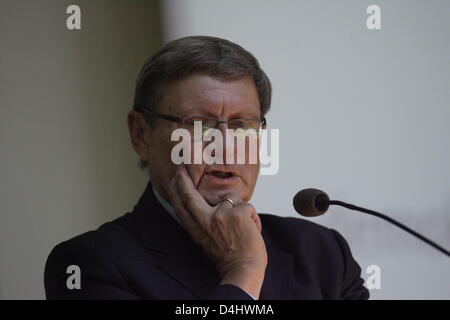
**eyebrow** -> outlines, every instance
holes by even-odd
[[[203,110],[200,108],[188,108],[188,109],[184,111],[185,115],[192,115],[207,116],[217,118],[219,116],[210,110]],[[247,119],[263,119],[262,115],[257,115],[249,113],[245,110],[241,110],[234,113],[233,112],[229,118],[230,119],[234,119],[238,118]]]

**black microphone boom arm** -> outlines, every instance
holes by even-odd
[[[436,249],[440,251],[449,257],[450,257],[450,252],[444,248],[432,241],[415,231],[411,229],[399,222],[385,215],[375,211],[360,207],[351,204],[336,200],[322,200],[323,202],[327,201],[329,205],[338,205],[347,208],[351,210],[359,211],[378,217],[387,221],[393,224],[418,238],[427,243]]]

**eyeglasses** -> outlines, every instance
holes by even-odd
[[[197,115],[188,115],[181,118],[174,116],[162,114],[154,111],[146,109],[142,109],[143,112],[151,114],[171,122],[178,123],[184,128],[193,133],[195,123],[199,121],[201,122],[202,130],[202,136],[208,135],[211,129],[217,129],[220,123],[226,123],[228,128],[235,130],[241,129],[245,132],[252,129],[259,135],[261,129],[265,129],[266,125],[266,120],[264,116],[261,120],[254,119],[238,118],[227,120],[220,120],[214,117],[205,116]]]

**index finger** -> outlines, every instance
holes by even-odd
[[[199,222],[203,220],[208,219],[212,216],[212,208],[206,201],[203,197],[197,190],[194,185],[184,165],[177,166],[177,174],[176,183],[179,194],[185,206],[190,212],[195,219]]]

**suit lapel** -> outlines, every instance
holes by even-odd
[[[294,258],[292,253],[282,250],[276,246],[272,240],[271,234],[269,233],[270,225],[265,225],[263,220],[263,227],[262,234],[265,242],[268,255],[268,264],[266,269],[264,282],[261,289],[260,298],[262,300],[268,300],[289,299],[292,295],[293,268]]]
[[[191,294],[200,299],[206,299],[220,283],[220,277],[212,264],[206,257],[201,250],[193,241],[188,233],[164,209],[154,195],[150,182],[134,209],[138,222],[138,226],[144,246],[148,249],[152,260],[157,263],[161,270],[188,290]],[[270,226],[263,226],[263,236],[268,253],[268,264],[261,292],[260,299],[285,299],[291,296],[293,273],[293,254],[280,250],[273,243],[269,230]]]
[[[154,195],[150,183],[134,210],[137,214],[141,236],[144,245],[149,251],[152,261],[156,262],[160,269],[188,290],[196,297],[201,299],[207,298],[218,284],[220,280],[219,276],[214,267],[180,224],[171,217],[161,205]]]

